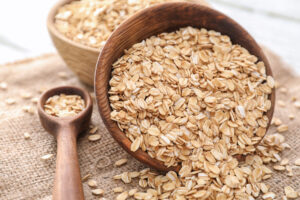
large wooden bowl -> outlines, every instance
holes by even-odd
[[[48,31],[55,46],[60,55],[63,59],[67,65],[77,76],[82,82],[90,86],[94,86],[94,76],[95,68],[99,54],[100,54],[100,49],[87,46],[74,41],[68,38],[57,30],[54,24],[55,19],[55,15],[57,14],[59,8],[66,4],[76,0],[60,0],[50,11],[47,20],[47,25]],[[188,1],[196,2],[207,5],[207,3],[203,0],[190,0]]]
[[[112,65],[115,61],[123,55],[124,50],[129,48],[134,44],[139,42],[151,36],[164,32],[173,31],[182,27],[191,26],[200,28],[202,27],[220,32],[231,37],[233,43],[238,44],[249,50],[250,53],[257,56],[260,60],[264,62],[266,66],[266,74],[272,75],[271,69],[268,61],[262,50],[253,38],[238,24],[234,20],[215,10],[198,4],[186,3],[180,3],[167,3],[147,8],[131,17],[119,26],[113,33],[106,43],[99,57],[95,75],[95,90],[98,107],[104,123],[112,136],[126,151],[140,161],[160,171],[167,171],[171,169],[164,166],[162,162],[152,158],[145,152],[141,150],[134,152],[130,151],[131,142],[118,127],[116,122],[110,119],[111,108],[108,100],[109,81],[111,77]],[[275,93],[274,89],[269,97],[272,103],[272,107],[267,113],[270,122],[274,109]]]

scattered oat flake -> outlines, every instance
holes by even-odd
[[[30,139],[31,135],[27,132],[24,133],[24,137],[27,141],[27,139]]]
[[[104,194],[104,190],[102,189],[93,189],[95,190],[91,190],[92,194],[98,196],[100,196]]]
[[[101,139],[101,135],[99,134],[95,134],[88,136],[88,140],[91,141],[97,141]]]
[[[261,197],[266,200],[272,199],[275,199],[276,196],[275,193],[271,192],[269,192],[265,194]]]
[[[7,105],[11,105],[16,103],[16,100],[12,98],[9,98],[5,100],[5,101]]]
[[[289,163],[289,159],[285,158],[281,160],[280,165],[284,165],[284,166],[288,164]]]
[[[114,165],[118,167],[123,165],[127,163],[128,160],[126,158],[122,158],[124,159],[121,159],[117,161],[116,161]]]
[[[37,97],[33,97],[31,100],[32,103],[37,104],[39,100],[39,98]]]
[[[277,131],[280,133],[288,131],[288,126],[284,124],[280,125],[278,128],[277,126]]]
[[[6,82],[0,82],[0,89],[5,90],[6,90],[8,85],[7,84]]]
[[[96,180],[90,179],[92,180],[89,180],[87,184],[89,185],[87,186],[94,188],[98,186],[96,185],[98,185]]]
[[[95,134],[97,132],[98,128],[97,126],[94,127],[89,130],[90,135],[91,134]]]
[[[34,114],[35,110],[32,106],[28,105],[25,106],[24,107],[23,105],[22,110],[27,113]]]
[[[291,120],[295,119],[295,115],[291,114],[288,115],[290,116],[288,116],[290,120]]]
[[[299,158],[295,160],[294,163],[295,165],[300,166],[300,158]]]
[[[52,154],[47,154],[41,157],[42,160],[47,160],[51,159],[54,155]]]
[[[300,108],[300,101],[296,101],[295,100],[294,105],[296,108]]]
[[[129,196],[127,191],[125,191],[123,192],[116,197],[116,200],[126,200],[128,197]]]
[[[280,126],[282,123],[281,119],[280,119],[276,117],[275,116],[272,120],[272,124],[274,124],[276,126]]]
[[[117,188],[113,188],[113,192],[116,193],[120,193],[124,191],[123,187],[115,187]]]
[[[84,182],[88,180],[92,175],[90,174],[88,174],[83,177],[82,178],[82,182]]]
[[[130,189],[128,193],[130,197],[131,196],[132,196],[136,193],[137,193],[138,190],[135,188],[134,189]]]
[[[285,194],[287,198],[292,199],[296,199],[298,196],[298,192],[295,191],[292,187],[288,186],[287,185],[284,189]]]
[[[285,166],[279,165],[274,165],[273,168],[278,171],[282,171],[286,170]]]

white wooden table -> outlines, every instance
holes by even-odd
[[[299,73],[300,73],[300,0],[208,0],[213,7],[230,16],[242,25],[245,29],[249,31],[258,42],[270,48],[277,53]],[[10,62],[28,57],[37,56],[41,54],[55,52],[55,50],[48,35],[46,27],[46,18],[49,10],[56,1],[52,0],[41,0],[43,1],[30,0],[22,1],[18,0],[8,0],[0,6],[0,64]]]

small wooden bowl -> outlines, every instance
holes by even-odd
[[[61,0],[51,9],[47,19],[47,25],[48,31],[55,46],[60,55],[63,59],[67,65],[78,77],[82,82],[90,86],[93,86],[94,77],[94,73],[96,64],[100,51],[99,49],[90,47],[85,45],[83,45],[68,38],[61,33],[57,30],[54,24],[55,16],[57,13],[59,8],[66,4],[67,4],[75,0]]]
[[[66,4],[76,0],[61,0],[51,9],[47,19],[47,25],[48,31],[55,46],[60,55],[63,59],[67,65],[78,77],[82,82],[90,86],[94,86],[94,73],[98,57],[100,53],[100,49],[87,46],[74,41],[68,38],[61,33],[57,30],[54,24],[55,19],[55,15],[57,14],[59,8]],[[203,0],[190,0],[191,2],[200,3],[205,5],[209,5]]]
[[[100,55],[97,65],[95,77],[95,90],[98,107],[104,123],[112,136],[126,151],[140,161],[158,170],[163,171],[174,170],[173,168],[168,168],[161,162],[152,158],[145,152],[141,150],[134,152],[130,151],[131,142],[118,127],[116,122],[110,119],[111,108],[108,100],[109,81],[111,77],[112,64],[123,55],[125,49],[129,48],[134,44],[139,42],[151,36],[164,32],[168,32],[176,30],[182,27],[190,26],[200,28],[202,27],[220,32],[229,36],[234,44],[239,44],[250,51],[250,53],[257,56],[260,60],[264,62],[266,66],[266,71],[268,75],[272,75],[271,69],[268,61],[262,50],[253,38],[238,24],[234,20],[215,10],[198,4],[179,2],[175,3],[167,3],[147,8],[131,17],[119,26],[113,33],[106,43]],[[273,89],[272,93],[269,97],[272,103],[272,108],[267,112],[267,116],[271,122],[274,109],[275,95],[275,90]],[[268,128],[271,123],[269,121]],[[175,170],[178,170],[179,166]]]

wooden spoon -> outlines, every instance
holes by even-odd
[[[109,102],[109,95],[107,91],[109,90],[109,81],[111,77],[112,65],[119,58],[123,55],[125,50],[131,47],[135,44],[149,37],[160,33],[173,31],[183,27],[190,26],[198,28],[204,28],[217,31],[229,36],[234,44],[238,44],[244,47],[252,54],[258,57],[259,60],[264,62],[266,67],[266,74],[272,76],[272,71],[269,63],[261,48],[246,30],[231,18],[211,8],[194,3],[180,2],[173,2],[171,3],[164,3],[144,9],[131,17],[120,25],[112,34],[103,48],[98,60],[95,75],[95,90],[98,108],[104,123],[112,136],[126,151],[140,161],[160,171],[178,170],[180,166],[168,168],[160,161],[150,157],[148,154],[140,149],[135,152],[130,151],[131,142],[126,136],[124,132],[120,130],[116,122],[110,119],[111,108]],[[269,96],[272,104],[271,108],[266,114],[269,119],[268,129],[273,115],[275,100],[275,88]]]
[[[64,86],[51,89],[43,93],[38,103],[38,111],[41,123],[46,130],[56,138],[57,142],[57,148],[56,171],[53,192],[53,200],[64,200],[68,199],[77,200],[84,200],[84,195],[81,180],[79,165],[77,154],[76,140],[79,134],[88,128],[92,112],[92,100],[88,92],[80,88],[68,86]],[[44,110],[44,105],[48,98],[62,93],[67,94],[75,94],[80,96],[84,99],[86,108],[77,115],[70,117],[57,117],[47,114]]]

